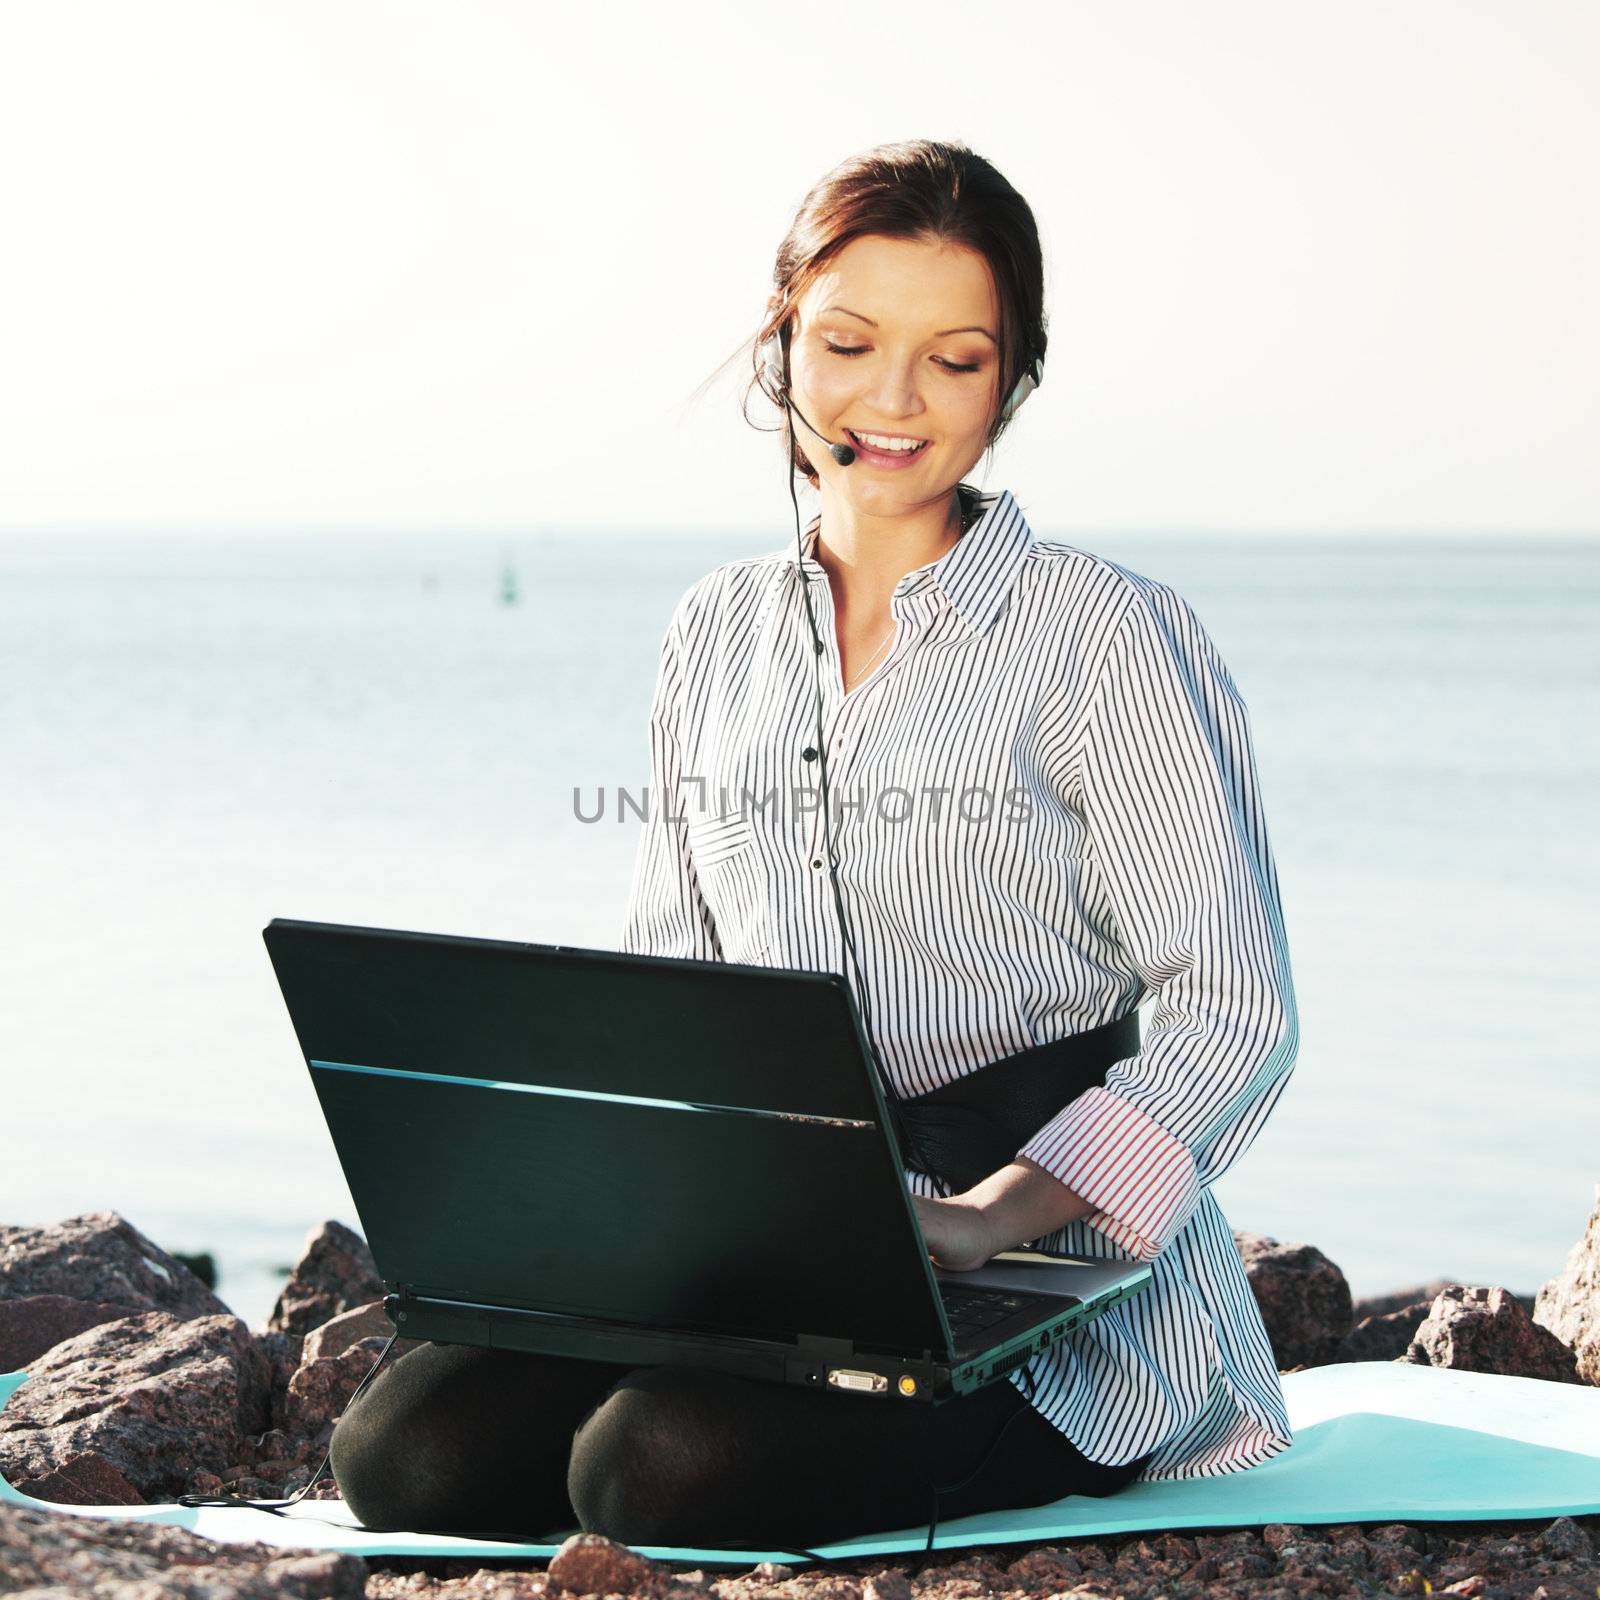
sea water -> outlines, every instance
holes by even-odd
[[[0,1223],[34,1225],[112,1207],[169,1250],[214,1253],[222,1298],[253,1326],[262,1322],[310,1227],[329,1217],[360,1227],[260,936],[273,916],[616,948],[637,839],[637,817],[616,821],[615,794],[648,781],[645,725],[663,625],[686,585],[719,562],[785,545],[782,522],[744,537],[111,531],[5,538],[0,554]],[[1234,1227],[1319,1246],[1343,1269],[1358,1297],[1441,1275],[1530,1293],[1563,1265],[1599,1182],[1600,1080],[1592,1018],[1600,878],[1593,797],[1600,774],[1600,542],[1526,537],[1089,536],[1041,529],[1176,586],[1216,640],[1248,705],[1300,1004],[1301,1055],[1276,1113],[1215,1192]],[[608,820],[583,821],[604,792]]]

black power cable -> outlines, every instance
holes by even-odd
[[[313,1476],[293,1497],[278,1500],[256,1499],[224,1495],[208,1496],[187,1493],[178,1496],[176,1503],[187,1507],[224,1506],[251,1508],[282,1516],[288,1515],[284,1508],[295,1505],[306,1496],[328,1467],[331,1460],[331,1438],[329,1448]],[[345,1406],[346,1411],[365,1388],[388,1355],[399,1335],[398,1329],[391,1336],[372,1367],[353,1391]],[[334,1523],[328,1518],[295,1518],[291,1520],[313,1520],[348,1529],[348,1524]]]

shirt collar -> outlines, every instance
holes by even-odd
[[[973,635],[982,635],[997,617],[1034,543],[1034,535],[1010,491],[1000,490],[980,496],[978,518],[950,549],[934,561],[903,576],[895,590],[896,596],[917,594],[937,585]],[[802,533],[803,566],[809,582],[827,581],[825,571],[814,555],[819,529],[815,524]],[[780,565],[777,582],[783,582],[796,569],[796,558],[791,552]]]

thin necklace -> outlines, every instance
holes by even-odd
[[[844,685],[844,692],[848,693],[865,676],[894,634],[896,624],[892,620],[890,627],[869,658]],[[960,533],[964,535],[976,519],[979,508],[975,505],[969,510],[963,508],[960,518]]]
[[[892,621],[890,627],[870,657],[845,685],[846,694],[863,677],[893,636],[895,625]]]

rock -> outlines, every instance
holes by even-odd
[[[1344,1568],[1348,1572],[1366,1575],[1370,1566],[1370,1551],[1358,1527],[1353,1529],[1347,1537],[1336,1538],[1333,1542],[1333,1556],[1336,1564]]]
[[[1600,1185],[1596,1186],[1593,1207],[1583,1236],[1572,1249],[1562,1272],[1539,1288],[1531,1319],[1574,1351],[1578,1380],[1590,1385],[1600,1385]]]
[[[284,1397],[282,1427],[288,1434],[325,1443],[354,1392],[376,1363],[386,1341],[367,1337],[338,1355],[305,1362],[293,1374]],[[395,1359],[393,1351],[385,1361],[385,1367]]]
[[[912,1600],[913,1591],[911,1583],[905,1572],[899,1568],[869,1575],[864,1581],[861,1588],[862,1600]],[[1062,1567],[1062,1571],[1081,1572],[1081,1567],[1074,1561],[1071,1568]]]
[[[336,1220],[328,1220],[309,1231],[300,1256],[278,1297],[263,1332],[282,1332],[305,1336],[342,1313],[383,1298],[385,1290],[368,1247],[360,1235]]]
[[[339,1355],[361,1340],[377,1336],[385,1341],[397,1330],[385,1313],[380,1299],[340,1314],[313,1330],[305,1337],[302,1360],[308,1361]],[[393,1361],[425,1340],[400,1338],[396,1340],[388,1360]]]
[[[244,1323],[232,1314],[183,1320],[162,1311],[146,1311],[83,1331],[38,1357],[0,1415],[0,1469],[10,1481],[41,1480],[87,1451],[101,1456],[149,1501],[165,1501],[184,1490],[197,1467],[220,1473],[247,1451],[246,1438],[265,1430],[268,1376],[262,1356]]]
[[[1380,1544],[1373,1548],[1368,1570],[1369,1581],[1382,1592],[1427,1593],[1427,1589],[1418,1583],[1419,1578],[1433,1581],[1424,1570],[1426,1559],[1405,1547],[1397,1545],[1385,1546]]]
[[[304,1341],[300,1335],[281,1332],[266,1332],[253,1335],[269,1370],[270,1395],[269,1416],[273,1428],[283,1428],[286,1419],[287,1391],[294,1374],[301,1365]]]
[[[102,1456],[93,1452],[85,1452],[69,1458],[57,1469],[39,1478],[25,1479],[14,1484],[17,1489],[37,1499],[58,1503],[90,1506],[113,1505],[139,1505],[148,1503],[133,1485]]]
[[[625,1595],[649,1587],[656,1565],[627,1547],[600,1534],[578,1533],[566,1539],[548,1562],[547,1575],[549,1586],[578,1595]]]
[[[11,1300],[41,1295],[58,1295],[92,1304],[112,1303],[136,1311],[159,1310],[183,1320],[234,1313],[181,1262],[154,1244],[116,1211],[104,1210],[82,1214],[43,1228],[0,1227],[0,1299]]]
[[[1402,1360],[1417,1364],[1576,1383],[1581,1381],[1577,1376],[1574,1352],[1545,1328],[1532,1322],[1524,1306],[1502,1287],[1471,1287],[1457,1284],[1446,1289],[1437,1298]]]
[[[1343,1573],[1330,1556],[1329,1547],[1321,1544],[1302,1543],[1285,1547],[1280,1554],[1277,1575],[1281,1587],[1273,1592],[1294,1596],[1317,1594],[1331,1595],[1358,1594],[1364,1592],[1358,1587],[1347,1583]],[[1403,1587],[1395,1592],[1406,1593],[1411,1592]],[[1423,1593],[1419,1584],[1416,1593]]]
[[[1214,1564],[1213,1578],[1227,1580],[1250,1579],[1270,1575],[1275,1571],[1276,1562],[1253,1530],[1242,1529],[1218,1534],[1195,1534],[1194,1541],[1202,1563],[1208,1560]]]
[[[292,1466],[304,1461],[310,1450],[308,1441],[275,1428],[267,1431],[253,1441],[253,1457],[256,1471],[264,1476],[283,1475]]]
[[[954,1595],[964,1592],[975,1595],[991,1595],[1000,1593],[1006,1588],[1004,1571],[994,1553],[986,1550],[975,1550],[969,1554],[957,1556],[938,1565],[931,1572],[942,1592]]]
[[[1269,1236],[1237,1231],[1234,1235],[1280,1370],[1335,1361],[1339,1346],[1352,1329],[1352,1303],[1348,1284],[1340,1269],[1312,1245],[1284,1244]]]
[[[1403,1357],[1431,1308],[1432,1300],[1424,1300],[1402,1308],[1364,1316],[1340,1343],[1333,1359],[1338,1362],[1393,1360]]]
[[[1546,1554],[1562,1560],[1591,1558],[1595,1553],[1594,1542],[1587,1530],[1568,1516],[1557,1517],[1538,1537],[1540,1549]]]
[[[1072,1587],[1069,1580],[1084,1572],[1083,1565],[1068,1547],[1041,1546],[1027,1552],[1013,1561],[1007,1570],[1009,1581],[1007,1587],[1040,1585],[1053,1590]],[[864,1591],[863,1600],[873,1600],[872,1596]]]
[[[1449,1287],[1454,1280],[1442,1277],[1428,1280],[1425,1284],[1395,1290],[1383,1295],[1364,1297],[1355,1301],[1352,1316],[1357,1323],[1366,1318],[1384,1316],[1420,1303],[1430,1305],[1440,1292]]]
[[[340,1314],[302,1338],[288,1333],[265,1333],[256,1337],[272,1361],[272,1391],[270,1414],[273,1428],[297,1440],[301,1459],[310,1440],[324,1446],[355,1390],[373,1368],[394,1330],[378,1301]],[[424,1340],[397,1339],[388,1353],[380,1373]]]
[[[123,1594],[134,1600],[165,1596],[203,1597],[214,1600],[363,1600],[368,1564],[358,1556],[334,1552],[278,1551],[266,1545],[221,1545],[176,1527],[120,1520],[73,1517],[0,1503],[0,1592],[60,1600]]]
[[[54,1293],[0,1299],[0,1373],[24,1369],[37,1357],[64,1340],[94,1326],[122,1318],[147,1307],[128,1306],[101,1301],[89,1302]]]
[[[1426,1537],[1416,1528],[1406,1523],[1391,1523],[1372,1528],[1370,1538],[1376,1541],[1401,1546],[1416,1554],[1426,1554]]]
[[[277,1485],[257,1476],[246,1473],[225,1481],[225,1492],[232,1497],[256,1500],[270,1500],[280,1498]]]
[[[1159,1547],[1145,1537],[1131,1537],[1117,1549],[1113,1564],[1119,1570],[1149,1570],[1165,1559]]]

